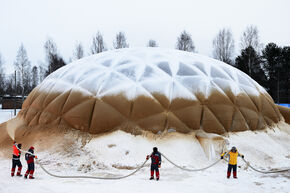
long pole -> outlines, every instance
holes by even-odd
[[[279,100],[279,68],[278,70],[278,75],[277,88],[277,103],[279,104],[280,103]]]
[[[14,116],[16,116],[16,88],[17,90],[16,81],[16,71],[15,69],[14,78],[15,83],[14,92]]]

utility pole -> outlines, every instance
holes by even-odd
[[[280,103],[279,100],[279,83],[280,85],[279,80],[279,68],[278,71],[278,75],[277,88],[277,103],[279,104]]]
[[[16,116],[16,97],[17,91],[16,93],[17,88],[16,81],[16,71],[15,69],[14,78],[15,83],[14,90],[14,116]]]

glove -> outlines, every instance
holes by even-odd
[[[244,158],[244,155],[243,155],[240,157]]]
[[[38,159],[38,158],[35,154],[35,158]]]
[[[161,164],[160,165],[159,163],[158,168],[161,168]]]
[[[149,155],[147,155],[146,158],[147,161],[149,159]]]
[[[221,156],[221,159],[223,159],[223,156]]]

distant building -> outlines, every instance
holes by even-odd
[[[3,96],[2,99],[2,109],[14,109],[14,102],[15,104],[15,108],[17,109],[21,109],[22,105],[22,96]],[[25,95],[24,100],[26,97]]]

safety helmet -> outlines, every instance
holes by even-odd
[[[32,150],[34,150],[34,147],[32,146],[29,148]]]

